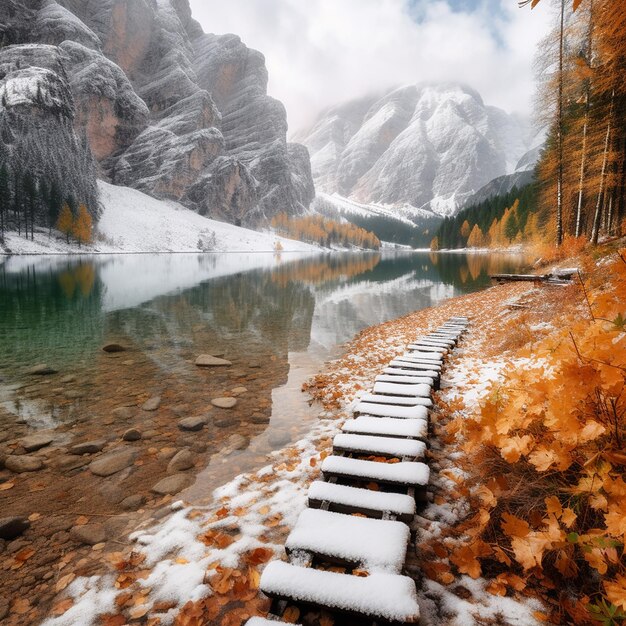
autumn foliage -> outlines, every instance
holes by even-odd
[[[494,576],[489,590],[499,595],[530,579],[539,580],[544,589],[555,590],[558,600],[553,623],[587,623],[596,620],[610,626],[626,620],[626,564],[623,559],[626,534],[626,388],[626,310],[626,250],[590,273],[590,278],[580,285],[580,306],[569,307],[569,311],[554,322],[555,330],[536,343],[531,341],[514,355],[524,363],[509,371],[504,383],[494,383],[487,399],[471,417],[454,420],[448,429],[464,443],[474,476],[473,501],[475,514],[461,526],[467,537],[450,558],[460,572],[476,577],[487,571]]]
[[[372,233],[350,223],[343,223],[317,215],[292,218],[283,213],[272,218],[271,225],[276,231],[285,236],[303,241],[320,244],[329,247],[333,245],[345,247],[355,247],[376,250],[380,248],[380,240]]]

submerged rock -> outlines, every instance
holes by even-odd
[[[202,354],[197,357],[195,362],[196,366],[203,367],[231,366],[233,363],[225,359],[221,358],[208,354]]]
[[[105,344],[102,348],[103,351],[109,353],[117,353],[126,351],[126,347],[120,344],[116,343],[107,343],[109,344]]]
[[[70,530],[70,536],[73,540],[83,544],[92,545],[104,542],[106,539],[106,532],[104,526],[98,523],[92,523],[88,524],[75,526]]]
[[[167,473],[170,474],[181,472],[192,468],[195,463],[195,456],[186,447],[174,455],[168,464],[167,469]]]
[[[152,491],[161,495],[172,495],[182,490],[191,485],[193,479],[190,475],[182,473],[177,473],[163,479],[152,487]]]
[[[58,373],[59,371],[45,364],[39,364],[29,369],[27,373],[31,375],[39,375],[43,376],[46,375],[50,375]]]
[[[234,407],[238,402],[236,398],[230,397],[218,397],[220,398],[215,398],[211,400],[211,404],[219,408],[229,409]]]
[[[69,452],[74,455],[93,454],[101,451],[105,446],[107,441],[103,439],[101,440],[96,440],[83,442],[75,444],[69,448]]]
[[[116,473],[130,466],[134,461],[137,455],[137,451],[131,448],[127,448],[109,453],[102,457],[93,461],[89,467],[90,471],[97,476],[106,477]]]
[[[19,443],[27,452],[32,452],[47,446],[54,441],[54,435],[47,433],[35,433],[21,439]]]
[[[141,407],[145,411],[156,411],[159,407],[161,403],[161,396],[155,396],[146,401]]]
[[[36,471],[42,469],[44,466],[43,460],[37,457],[21,455],[10,455],[5,458],[4,463],[6,468],[15,473],[20,473]]]
[[[0,539],[9,541],[14,539],[22,534],[30,527],[30,522],[26,518],[18,516],[14,516],[12,517],[8,517],[0,518]]]
[[[208,420],[206,417],[200,416],[194,416],[179,420],[178,424],[178,428],[182,430],[189,431],[199,431],[207,424]]]

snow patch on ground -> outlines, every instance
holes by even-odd
[[[4,252],[12,254],[60,254],[187,252],[261,252],[274,251],[279,242],[284,251],[307,251],[320,250],[317,246],[285,238],[266,232],[259,232],[206,218],[173,201],[158,200],[140,191],[99,181],[98,185],[103,209],[101,217],[94,233],[94,242],[80,247],[74,242],[67,243],[64,237],[55,231],[50,237],[46,228],[36,231],[34,241],[28,240],[14,232],[6,233]]]

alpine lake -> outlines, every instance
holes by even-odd
[[[381,253],[333,253],[314,255],[257,253],[0,257],[0,500],[4,516],[32,516],[40,551],[48,550],[50,563],[73,547],[70,533],[78,515],[98,516],[105,521],[108,538],[124,536],[139,520],[158,516],[164,497],[152,489],[168,475],[168,466],[177,454],[180,491],[173,496],[197,505],[210,501],[213,490],[244,471],[256,470],[268,464],[268,454],[305,434],[322,409],[310,405],[301,385],[342,352],[342,345],[362,329],[491,285],[489,274],[524,270],[523,256],[472,253],[385,252]],[[2,571],[9,594],[14,586],[45,590],[46,564],[28,571],[28,579]],[[228,360],[232,365],[199,368],[195,361],[200,354]],[[0,553],[21,548],[20,540],[0,541]],[[101,473],[92,472],[92,461],[105,457]]]

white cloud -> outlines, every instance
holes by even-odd
[[[423,0],[411,10],[407,0],[191,0],[193,14],[207,32],[221,34],[235,32],[249,46],[260,50],[265,56],[270,78],[268,92],[286,105],[291,131],[308,124],[322,108],[395,85],[430,80],[462,81],[478,90],[486,102],[511,111],[530,113],[534,92],[532,61],[536,44],[545,34],[548,21],[547,12],[541,4],[536,10],[518,9],[515,0],[481,0],[463,12],[453,11],[445,0]]]

